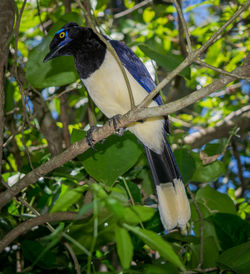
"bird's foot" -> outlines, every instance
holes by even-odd
[[[117,124],[120,123],[120,119],[122,115],[120,114],[118,114],[114,116],[109,119],[109,125],[113,124],[114,129],[116,134],[119,134],[117,135],[122,136],[125,130],[124,128],[117,129]]]
[[[93,145],[94,140],[92,136],[92,133],[97,129],[99,128],[96,126],[91,126],[89,130],[87,132],[86,137],[88,145],[95,151],[96,149],[94,147],[94,143]]]

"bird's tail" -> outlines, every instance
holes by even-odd
[[[161,220],[165,229],[170,230],[177,226],[181,228],[185,226],[188,221],[190,217],[190,207],[188,199],[186,195],[185,188],[180,175],[173,153],[168,142],[165,137],[164,149],[162,154],[158,154],[149,149],[150,148],[145,147],[147,157],[149,165],[156,188],[158,197],[158,204]]]

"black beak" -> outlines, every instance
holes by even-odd
[[[44,63],[58,56],[60,56],[58,53],[58,51],[65,45],[60,45],[62,46],[57,47],[49,52],[46,56],[43,61]]]

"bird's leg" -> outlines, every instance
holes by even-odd
[[[92,135],[93,132],[97,129],[99,128],[96,126],[91,126],[89,130],[87,131],[86,138],[88,144],[95,152],[96,148],[95,150],[93,142],[94,141]]]
[[[109,125],[113,124],[114,129],[116,134],[119,134],[117,135],[122,136],[125,130],[124,128],[117,129],[117,124],[120,123],[121,114],[117,114],[110,118],[108,122],[109,122]]]

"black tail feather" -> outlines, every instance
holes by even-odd
[[[188,200],[186,195],[185,188],[172,151],[168,142],[165,138],[164,148],[162,153],[158,154],[146,147],[145,148],[146,153],[153,180],[155,184],[157,192],[158,198],[160,216],[165,229],[169,230],[177,226],[184,227],[188,221],[190,217],[190,208]]]

